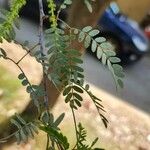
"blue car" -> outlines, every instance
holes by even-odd
[[[143,31],[142,31],[137,23],[129,18],[121,12],[117,4],[118,3],[112,2],[109,6],[105,11],[102,16],[98,21],[98,28],[99,28],[101,32],[100,35],[106,37],[114,46],[116,50],[117,55],[122,59],[122,63],[129,64],[133,62],[135,62],[140,59],[143,55],[149,51],[149,42]]]

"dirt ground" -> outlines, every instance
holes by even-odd
[[[143,112],[132,105],[128,103],[121,101],[116,97],[97,87],[90,84],[94,94],[101,98],[103,101],[102,103],[107,111],[106,115],[109,121],[108,129],[105,129],[98,115],[94,106],[87,95],[83,95],[84,98],[83,107],[77,112],[78,120],[82,120],[89,133],[89,138],[90,140],[98,136],[100,140],[99,141],[98,145],[108,150],[150,150],[150,119],[149,115]],[[40,65],[35,61],[33,57],[27,56],[21,64],[29,79],[33,83],[39,83],[41,79],[42,74],[42,70]],[[62,95],[59,98],[59,100],[53,110],[54,114],[59,115],[61,109],[66,115],[64,123],[61,127],[73,144],[72,136],[74,132],[71,128],[73,123],[69,120],[73,117],[71,117],[71,113],[69,107],[64,103]],[[33,140],[29,141],[29,143],[18,146],[15,144],[5,146],[2,150],[44,150],[43,146],[45,142],[43,133],[39,133],[41,134],[37,136],[35,141]],[[20,60],[18,59],[26,52],[20,46],[13,43],[10,44],[5,42],[5,43],[0,45],[2,47],[6,49],[12,59],[16,60]],[[8,111],[6,111],[10,113],[6,116],[12,116],[16,111],[20,111],[24,109],[29,99],[28,95],[21,89],[20,93],[22,96],[18,97],[22,99],[16,99],[14,103],[16,103],[15,107]],[[12,64],[8,64],[8,62],[0,60],[0,67],[2,66],[9,70],[13,74],[17,76],[18,74],[18,69]],[[0,114],[3,112],[0,110]]]

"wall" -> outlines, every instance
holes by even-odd
[[[141,21],[145,14],[149,11],[150,11],[150,0],[117,0],[118,3],[124,13],[128,15],[132,18],[138,21]]]

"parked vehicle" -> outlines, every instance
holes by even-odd
[[[105,11],[102,16],[98,22],[98,28],[99,28],[101,32],[100,35],[106,37],[114,46],[116,50],[117,55],[121,58],[123,63],[128,64],[135,62],[138,60],[145,54],[149,51],[149,43],[148,38],[147,38],[142,30],[137,23],[137,22],[131,19],[122,13],[117,3],[114,2],[113,1]]]

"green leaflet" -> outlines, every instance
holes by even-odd
[[[18,132],[16,133],[14,134],[16,135],[14,135],[17,141],[17,144],[20,144],[22,139],[21,140],[20,133]]]
[[[56,127],[61,123],[65,116],[65,113],[63,113],[55,120],[54,125]]]
[[[72,0],[64,0],[64,1],[60,7],[61,9],[65,9],[67,6],[72,4]]]
[[[101,59],[103,52],[100,46],[99,48],[98,46],[97,51],[97,58],[100,59]]]
[[[74,29],[74,34],[78,34],[79,32],[79,30],[78,29]]]
[[[118,79],[117,81],[120,87],[123,88],[124,86],[123,82],[121,81],[123,80]]]
[[[74,99],[75,102],[78,107],[81,107],[82,106],[80,101],[76,99]]]
[[[72,66],[73,69],[78,72],[84,72],[84,69],[78,66]]]
[[[92,4],[91,6],[90,0],[84,0],[84,2],[88,9],[91,14],[93,10],[92,8]]]
[[[5,58],[7,55],[4,49],[0,48],[0,56],[1,56]]]
[[[73,94],[77,100],[78,99],[79,101],[83,101],[83,98],[77,93],[73,93]]]
[[[84,32],[80,32],[79,34],[78,41],[81,42],[83,41],[85,37],[85,33]]]
[[[11,123],[15,125],[18,129],[15,133],[14,136],[16,137],[17,143],[18,144],[20,144],[22,142],[27,142],[28,138],[34,138],[34,135],[35,133],[38,134],[38,131],[36,126],[32,123],[31,122],[27,123],[22,117],[17,114],[15,114],[16,118],[17,119],[11,119]]]
[[[66,96],[65,101],[67,104],[71,99],[73,95],[74,94],[70,93]]]
[[[96,142],[97,144],[98,138],[95,138],[93,142],[92,141],[91,145],[88,145],[84,143],[87,141],[87,132],[84,127],[83,127],[81,123],[79,123],[78,126],[78,133],[77,131],[78,136],[79,140],[78,138],[79,142],[77,143],[78,145],[77,144],[78,150],[94,150],[93,147],[94,145],[95,147]]]
[[[104,50],[106,49],[103,50],[104,52],[107,56],[108,57],[116,56],[116,53],[112,50]],[[101,47],[101,49],[102,49],[102,48]]]
[[[42,126],[39,128],[48,134],[48,135],[54,143],[61,145],[61,146],[64,150],[68,150],[70,145],[69,144],[66,136],[65,136],[60,132],[58,130],[51,128],[53,127],[50,127],[46,126],[48,127]]]
[[[88,32],[92,30],[92,27],[91,26],[87,26],[83,28],[82,31],[84,32]]]
[[[83,93],[83,91],[80,87],[76,86],[71,87],[77,92],[79,93]]]
[[[29,85],[27,84],[29,83],[28,80],[23,80],[22,83],[23,86]]]
[[[122,61],[117,57],[112,57],[108,59],[113,63],[118,63]]]
[[[69,93],[70,93],[72,87],[70,86],[68,86],[68,88],[67,86],[63,92],[63,96],[65,96]]]
[[[91,37],[88,35],[87,35],[84,41],[84,47],[87,48],[90,46],[91,42]]]
[[[93,28],[90,26],[86,26],[88,27],[84,27],[82,30],[75,29],[74,31],[76,30],[76,34],[78,35],[78,41],[80,42],[84,42],[84,47],[87,48],[91,45],[91,51],[95,53],[96,51],[96,55],[98,59],[100,59],[103,65],[107,65],[112,74],[114,79],[115,79],[116,86],[118,87],[118,86],[122,88],[123,86],[123,82],[121,82],[123,77],[124,77],[124,74],[122,69],[119,69],[118,71],[119,66],[121,68],[121,66],[117,63],[120,63],[121,60],[117,57],[116,56],[116,52],[115,54],[114,47],[103,37],[99,37],[99,30],[95,29],[91,29]],[[118,81],[119,78],[119,83]]]
[[[95,41],[99,43],[105,42],[107,40],[103,37],[98,37],[94,39],[96,40]]]
[[[6,11],[1,9],[1,13],[4,15],[6,19],[5,20],[1,25],[0,23],[0,43],[2,40],[2,38],[4,38],[8,40],[9,41],[11,41],[13,38],[14,40],[15,34],[12,24],[14,23],[17,28],[19,28],[19,26],[17,22],[16,24],[16,20],[19,15],[18,15],[20,10],[26,3],[26,1],[24,0],[13,0],[12,3],[10,10],[11,11]]]
[[[93,37],[99,34],[100,31],[96,29],[92,30],[88,33],[91,37]]]
[[[97,46],[97,45],[96,41],[92,41],[92,43],[91,48],[92,52],[96,52]]]
[[[85,90],[88,91],[90,87],[89,84],[86,84],[85,86]]]
[[[102,55],[102,64],[105,65],[106,65],[107,58],[104,52]]]

